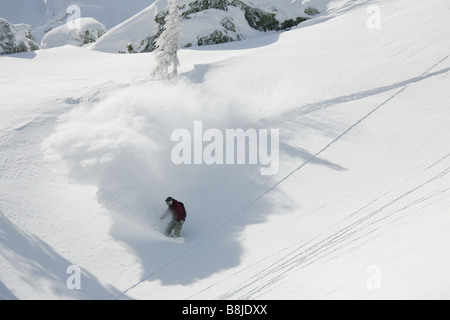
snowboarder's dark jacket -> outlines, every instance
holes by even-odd
[[[172,214],[172,218],[178,221],[181,220],[185,220],[185,217],[184,210],[177,200],[173,200],[173,201],[172,205],[171,205],[163,216],[165,217],[166,216],[170,213]]]

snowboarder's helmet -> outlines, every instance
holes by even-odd
[[[168,197],[165,201],[169,206],[172,205],[174,199],[172,197]]]

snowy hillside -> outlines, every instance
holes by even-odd
[[[69,0],[5,0],[0,3],[0,16],[15,23],[26,23],[32,26],[32,33],[39,43],[46,37],[41,46],[48,48],[48,36],[53,39],[49,41],[56,44],[68,44],[73,43],[73,35],[64,28],[76,19],[93,19],[112,31],[101,41],[93,47],[98,50],[110,52],[148,52],[154,50],[154,43],[161,33],[167,11],[167,0],[134,0],[125,2],[117,0],[82,0],[74,2]],[[321,12],[326,10],[330,0],[305,0],[301,1],[281,0],[276,2],[265,0],[254,1],[242,0],[179,0],[185,26],[183,35],[180,41],[181,47],[214,44],[240,40],[260,35],[269,31],[288,29]]]
[[[178,0],[183,21],[183,30],[180,40],[180,47],[187,47],[209,45],[237,41],[263,35],[268,32],[284,30],[297,25],[320,12],[317,8],[311,6],[310,4],[318,1],[302,1],[280,0],[275,2],[271,1],[223,0]],[[92,46],[93,49],[108,52],[138,53],[154,51],[156,39],[162,32],[167,14],[167,0],[156,0],[152,5],[111,30],[99,41]],[[324,0],[317,3],[323,7]]]
[[[450,299],[450,232],[450,129],[449,93],[450,49],[447,32],[450,28],[450,3],[446,0],[310,1],[291,1],[293,5],[314,5],[323,12],[287,32],[266,33],[239,42],[181,49],[179,76],[170,81],[155,81],[149,76],[156,62],[152,53],[121,55],[71,46],[0,56],[0,295],[0,299]],[[207,164],[212,132],[225,140],[229,129],[260,133],[258,147],[263,146],[262,132],[279,132],[278,154],[272,144],[274,175],[262,175],[261,149],[256,164],[232,164]],[[187,242],[179,244],[161,234],[168,220],[160,221],[167,195],[185,202],[188,214],[182,233]],[[201,164],[175,164],[174,155],[179,131],[192,134],[192,160]]]

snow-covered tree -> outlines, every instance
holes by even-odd
[[[156,49],[155,51],[157,64],[151,75],[162,80],[169,80],[177,75],[178,66],[180,65],[177,52],[179,44],[179,39],[181,31],[181,17],[177,0],[168,0],[169,12],[165,19],[165,23],[164,30],[161,34],[156,43]]]

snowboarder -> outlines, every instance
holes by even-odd
[[[165,201],[168,206],[168,208],[164,214],[160,218],[161,220],[165,219],[170,213],[172,215],[172,219],[168,224],[165,231],[165,236],[170,236],[172,231],[174,230],[174,237],[179,238],[181,230],[185,222],[186,216],[186,212],[182,203],[178,201],[171,197],[168,197]]]

